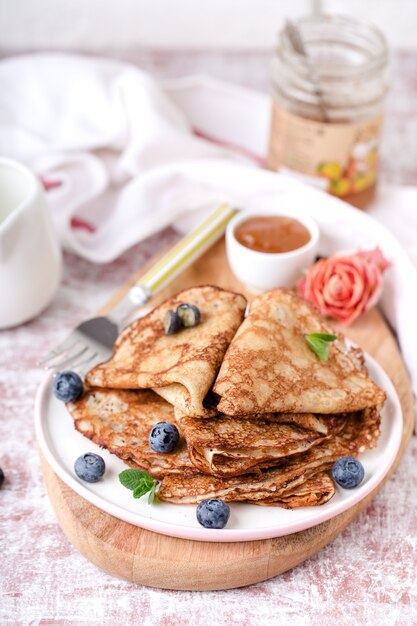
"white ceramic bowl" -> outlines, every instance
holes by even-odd
[[[240,212],[229,222],[226,232],[226,245],[228,260],[231,268],[236,277],[252,292],[257,293],[278,287],[293,287],[302,275],[303,270],[307,269],[314,262],[317,252],[320,234],[317,224],[308,216],[292,209],[288,211],[276,209],[268,210],[249,210]],[[311,238],[304,246],[292,251],[280,253],[268,253],[256,251],[246,247],[239,243],[234,234],[237,226],[244,221],[251,217],[274,216],[286,217],[295,219],[305,226],[309,232]]]

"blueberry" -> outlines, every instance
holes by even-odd
[[[181,329],[181,321],[179,317],[176,312],[170,310],[166,312],[164,317],[163,324],[166,335],[171,335],[177,332]]]
[[[331,472],[333,478],[337,484],[346,489],[352,489],[358,486],[362,481],[364,477],[364,469],[362,463],[353,457],[346,456],[339,459],[333,464]]]
[[[216,499],[206,499],[199,503],[196,510],[197,521],[204,527],[207,528],[220,529],[225,527],[228,521],[230,514],[230,507],[223,501]]]
[[[79,375],[72,371],[65,371],[61,372],[58,372],[55,377],[53,383],[53,391],[55,396],[60,400],[64,402],[71,402],[80,398],[83,392],[83,383]]]
[[[176,312],[181,321],[183,327],[192,327],[196,325],[200,322],[200,312],[197,306],[190,304],[185,303],[178,306]]]
[[[159,453],[167,453],[172,452],[177,445],[179,440],[179,432],[177,428],[174,424],[167,422],[158,422],[152,429],[149,436],[149,443],[152,450]]]
[[[2,487],[4,480],[5,476],[4,478],[4,473],[2,469],[0,467],[0,488]]]
[[[77,477],[89,483],[95,483],[104,475],[105,469],[105,463],[102,457],[94,453],[87,453],[82,455],[75,461],[74,468]]]

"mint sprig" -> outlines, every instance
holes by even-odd
[[[156,496],[156,491],[155,491],[158,484],[158,482],[154,480],[154,481],[153,485],[149,493],[148,498],[148,504],[153,504],[154,501]]]
[[[135,469],[125,469],[119,475],[120,483],[125,487],[133,492],[133,498],[139,498],[149,492],[148,503],[151,504],[154,502],[156,495],[156,488],[159,484],[157,480],[153,479],[147,472]]]
[[[329,357],[328,356],[328,352],[329,344],[337,339],[336,335],[325,333],[311,333],[305,335],[306,342],[311,351],[315,353],[319,358],[320,360],[327,361]]]

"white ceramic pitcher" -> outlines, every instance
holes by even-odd
[[[61,275],[61,252],[46,203],[44,192],[38,180],[32,172],[21,164],[8,159],[0,158],[0,329],[16,326],[38,315],[51,301],[59,284]]]

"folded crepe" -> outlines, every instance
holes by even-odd
[[[168,475],[162,481],[157,495],[160,500],[175,503],[197,503],[207,498],[218,498],[225,501],[241,501],[264,505],[273,505],[288,508],[321,504],[330,499],[334,492],[329,483],[330,477],[325,478],[323,473],[329,470],[338,458],[348,455],[355,456],[360,452],[375,447],[380,431],[380,416],[377,409],[371,408],[356,413],[346,420],[345,425],[340,433],[305,452],[283,459],[273,468],[264,470],[259,474],[250,474],[238,477],[219,478],[207,475],[199,474],[189,477]]]
[[[200,472],[218,476],[237,476],[276,465],[278,459],[302,452],[333,436],[340,431],[349,415],[321,416],[310,414],[269,414],[243,419],[220,415],[204,420],[196,418],[183,418],[180,422],[181,429],[186,441],[190,460]]]
[[[152,391],[133,391],[98,389],[88,389],[80,399],[66,405],[73,418],[76,429],[85,436],[125,461],[129,466],[147,471],[156,478],[160,478],[167,474],[181,473],[182,476],[198,472],[187,455],[187,447],[182,436],[175,450],[167,455],[155,452],[149,447],[149,434],[154,425],[160,421],[175,422],[173,407]]]
[[[335,486],[328,473],[324,472],[319,472],[303,483],[278,495],[274,495],[265,498],[256,502],[256,504],[264,506],[279,506],[282,508],[291,509],[308,506],[318,506],[323,504],[332,498],[336,491]]]
[[[308,449],[336,433],[344,425],[345,417],[319,417],[311,415],[271,415],[269,420],[264,418],[242,420],[224,417],[202,420],[195,418],[184,418],[179,429],[182,435],[174,452],[167,454],[156,453],[149,447],[148,438],[152,427],[159,421],[175,422],[173,407],[153,392],[149,390],[130,391],[93,388],[86,391],[80,400],[67,404],[68,409],[74,420],[75,428],[84,435],[124,460],[131,466],[143,469],[157,478],[172,472],[188,474],[200,472],[223,476],[238,475],[276,464],[278,458]]]
[[[130,465],[145,470],[157,478],[170,473],[183,473],[188,474],[201,472],[219,476],[236,476],[275,465],[280,458],[306,450],[339,432],[349,416],[318,416],[303,414],[277,414],[257,419],[241,419],[223,416],[210,419],[184,418],[179,429],[181,433],[180,441],[173,453],[161,454],[153,451],[148,444],[149,434],[155,424],[160,421],[175,422],[174,408],[151,390],[128,391],[117,389],[87,389],[80,400],[66,404],[77,430],[102,447],[107,449]]]
[[[86,376],[86,383],[94,387],[129,389],[142,389],[153,388],[175,407],[178,415],[206,416],[211,413],[203,405],[204,398],[212,385],[217,374],[228,346],[242,321],[247,303],[244,297],[236,293],[211,286],[203,286],[182,291],[157,307],[145,317],[135,322],[125,329],[116,342],[113,355],[110,360],[95,367]],[[175,334],[166,336],[163,326],[163,319],[168,310],[176,310],[177,306],[183,303],[194,304],[200,309],[201,321],[197,326],[183,329]]]
[[[213,389],[220,398],[218,409],[221,413],[236,416],[247,414],[278,412],[293,412],[326,414],[356,411],[376,406],[382,407],[386,394],[368,378],[359,349],[349,350],[340,334],[337,340],[329,345],[327,361],[321,360],[308,346],[304,335],[312,333],[333,333],[318,311],[310,304],[289,291],[276,289],[260,295],[253,300],[249,314],[238,330],[227,351]]]

